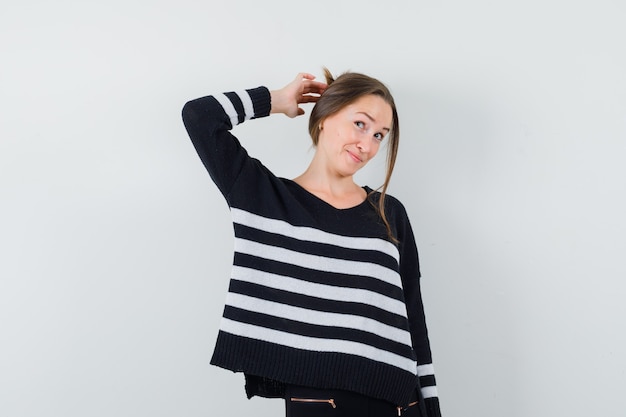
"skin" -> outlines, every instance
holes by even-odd
[[[338,112],[327,117],[321,123],[321,130],[315,154],[308,168],[299,176],[293,179],[297,184],[335,208],[342,209],[354,207],[366,200],[366,191],[354,182],[353,175],[375,157],[384,138],[390,130],[392,123],[392,109],[380,96],[367,95],[361,97]],[[282,113],[290,117],[303,116],[304,110],[298,106],[303,103],[314,103],[327,87],[325,83],[314,81],[314,75],[302,73],[296,79],[280,90],[271,91],[272,103],[271,113]]]

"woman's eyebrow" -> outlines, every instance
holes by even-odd
[[[376,120],[366,112],[364,111],[358,111],[357,114],[362,114],[369,118],[371,122],[376,122]],[[382,129],[388,131],[392,130],[391,129],[387,127],[383,127]]]

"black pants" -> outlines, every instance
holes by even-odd
[[[326,390],[296,386],[287,386],[285,391],[286,417],[392,417],[396,416],[409,417],[420,417],[421,415],[416,401],[411,403],[409,407],[398,409],[397,406],[386,401],[373,398],[352,392],[339,390]]]

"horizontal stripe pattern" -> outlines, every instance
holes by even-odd
[[[288,277],[294,277],[301,281],[333,286],[338,288],[338,282],[344,288],[366,289],[399,301],[403,303],[404,299],[403,290],[396,286],[386,283],[374,278],[364,276],[340,274],[332,271],[322,271],[309,269],[298,265],[284,263],[279,261],[261,258],[246,254],[239,253],[235,253],[234,262],[234,266],[246,267],[251,269]],[[406,314],[400,314],[404,317]]]
[[[374,263],[387,268],[393,271],[397,271],[398,265],[394,258],[377,250],[358,249],[297,239],[287,236],[259,230],[239,224],[235,224],[234,227],[235,236],[241,239],[250,240],[267,245],[288,248],[293,251],[317,255],[323,257],[362,262],[367,262]]]
[[[262,216],[231,206],[231,211],[235,228],[235,257],[222,330],[235,335],[280,344],[291,348],[350,354],[378,361],[417,374],[417,369],[408,328],[406,307],[403,299],[402,284],[398,269],[399,253],[394,244],[379,238],[342,236],[310,227],[295,226],[286,221]],[[341,284],[354,280],[354,287]]]
[[[224,94],[217,94],[213,96],[219,103],[228,117],[232,127],[236,126],[239,122],[239,116],[236,110],[234,105],[229,97]]]
[[[379,335],[383,337],[406,345],[410,345],[410,333],[384,324],[366,317],[344,314],[332,313],[307,309],[264,300],[240,294],[229,292],[227,296],[226,306],[227,305],[276,317],[282,317],[301,322],[331,327],[335,326],[360,330]]]
[[[438,397],[435,377],[434,372],[434,366],[431,364],[422,364],[417,367],[417,374],[419,378],[421,389],[422,394],[424,398],[429,398]]]
[[[302,226],[294,226],[283,220],[273,219],[265,217],[243,210],[234,207],[230,209],[234,223],[245,225],[260,230],[291,237],[300,240],[312,242],[331,244],[339,247],[343,247],[355,249],[380,251],[392,257],[399,263],[399,255],[397,247],[389,242],[379,238],[357,237],[350,237],[334,234],[310,227]]]
[[[437,388],[436,386],[428,386],[426,387],[422,387],[421,391],[424,398],[431,398],[438,397],[438,393]]]
[[[242,91],[237,91],[236,93],[240,99],[242,103],[244,111],[244,116],[243,114],[244,121],[250,120],[255,116],[254,112],[254,108],[252,100],[248,92],[244,90]]]
[[[250,310],[229,306],[227,305],[224,310],[223,317],[236,321],[270,329],[321,339],[349,340],[368,345],[383,350],[391,352],[404,357],[411,357],[411,349],[405,344],[400,343],[381,337],[376,334],[355,328],[349,328],[337,326],[324,326],[313,323],[307,323],[287,318],[282,318],[276,321],[276,317]]]
[[[214,97],[222,107],[225,113],[229,119],[232,127],[251,119],[255,116],[254,105],[249,93],[245,91],[239,91],[220,94],[216,94]]]
[[[430,375],[434,375],[434,366],[431,364],[424,364],[417,367],[417,375],[421,377],[424,376]]]
[[[342,301],[349,300],[353,302],[373,305],[392,313],[402,316],[406,316],[406,307],[402,301],[388,297],[379,293],[365,289],[359,288],[348,288],[310,282],[299,279],[279,275],[244,267],[234,266],[232,270],[232,278],[241,281],[259,284],[267,287],[305,295],[310,295],[328,300]]]
[[[298,252],[283,248],[262,244],[249,240],[242,239],[235,237],[235,252],[247,254],[263,258],[280,261],[308,268],[325,272],[333,272],[352,275],[359,275],[371,277],[396,286],[401,288],[402,286],[398,272],[374,263],[366,262],[351,261]]]
[[[332,339],[321,339],[284,332],[235,321],[222,317],[220,325],[220,330],[235,335],[254,339],[299,349],[322,352],[334,352],[350,354],[357,354],[362,357],[378,362],[386,363],[413,374],[416,374],[416,365],[414,361],[396,354],[367,345],[352,341]]]
[[[230,281],[229,292],[240,294],[275,302],[287,305],[300,307],[315,311],[343,314],[355,315],[373,319],[387,325],[402,329],[405,328],[401,325],[407,320],[400,316],[388,313],[372,305],[348,301],[338,301],[328,300],[310,295],[299,294],[267,287],[243,281],[233,280]]]

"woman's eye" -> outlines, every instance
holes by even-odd
[[[377,140],[382,141],[384,139],[384,135],[381,133],[376,133],[374,136]]]
[[[362,128],[364,127],[364,123],[360,121],[356,121],[355,124],[358,128]]]

